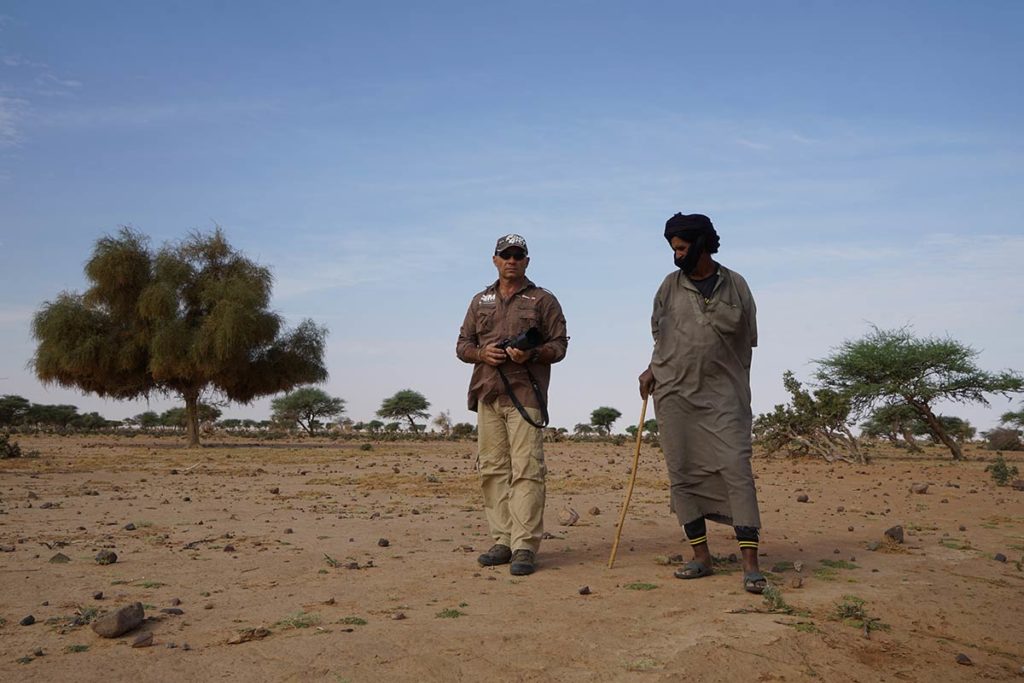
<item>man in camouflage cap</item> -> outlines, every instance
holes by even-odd
[[[484,499],[485,513],[494,545],[477,559],[483,567],[509,563],[512,575],[528,575],[534,572],[543,529],[546,470],[543,451],[543,428],[547,423],[547,396],[551,365],[565,358],[568,340],[565,319],[558,301],[552,293],[537,286],[524,275],[530,262],[526,240],[518,234],[508,234],[498,238],[492,258],[499,279],[473,296],[459,334],[456,351],[459,359],[474,366],[468,393],[468,408],[478,414],[478,463]]]

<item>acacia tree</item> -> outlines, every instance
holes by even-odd
[[[428,419],[429,415],[428,409],[430,404],[422,394],[410,389],[405,389],[398,392],[391,397],[384,400],[376,414],[382,418],[401,419],[407,419],[414,434],[420,429],[413,418]]]
[[[621,416],[621,412],[614,408],[603,406],[592,411],[591,416],[591,424],[601,435],[607,435],[610,433],[612,424]]]
[[[773,412],[760,415],[753,421],[753,436],[770,451],[786,449],[792,453],[819,455],[828,461],[841,460],[849,462],[864,462],[863,457],[856,438],[849,428],[850,403],[843,395],[829,389],[820,388],[811,393],[804,388],[791,371],[786,371],[783,376],[783,383],[791,398],[791,403],[784,405],[776,405]]]
[[[324,420],[341,415],[345,409],[345,401],[340,398],[331,397],[324,391],[317,387],[302,387],[272,401],[273,420],[280,423],[297,424],[305,430],[310,436],[314,436],[317,428]]]
[[[177,395],[184,399],[190,447],[199,445],[199,401],[204,392],[220,393],[229,401],[247,403],[260,396],[286,391],[297,385],[322,381],[328,376],[323,362],[325,329],[306,319],[294,330],[284,331],[281,317],[269,309],[272,273],[231,248],[219,227],[212,234],[192,233],[187,240],[152,251],[145,236],[126,227],[116,235],[99,238],[84,269],[91,286],[83,293],[63,292],[42,306],[33,318],[32,331],[38,344],[32,364],[40,381],[119,399],[146,397],[153,393]]]
[[[876,405],[908,405],[914,409],[937,439],[947,447],[956,461],[963,458],[961,446],[949,433],[934,411],[935,402],[946,400],[961,403],[978,403],[989,405],[986,394],[1008,395],[1024,391],[1024,380],[1019,373],[1007,370],[996,374],[982,370],[976,364],[977,351],[951,338],[916,338],[908,327],[892,330],[874,329],[862,339],[845,342],[829,356],[816,362],[819,366],[816,376],[825,386],[847,397],[855,412],[865,412]]]

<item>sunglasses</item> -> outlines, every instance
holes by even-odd
[[[522,261],[527,257],[525,253],[519,250],[514,251],[506,250],[496,254],[500,258],[507,261],[511,259],[517,261]]]

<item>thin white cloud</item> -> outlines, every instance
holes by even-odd
[[[0,96],[0,147],[18,145],[23,139],[20,126],[23,116],[28,104],[25,100],[18,98],[12,98]]]
[[[36,83],[41,86],[58,86],[62,88],[80,88],[82,85],[81,81],[70,79],[62,79],[52,73],[47,72],[40,75],[36,78]]]
[[[759,142],[752,141],[744,138],[738,138],[734,141],[740,146],[760,151],[772,149],[771,145]]]

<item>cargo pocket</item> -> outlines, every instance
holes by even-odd
[[[740,328],[743,316],[743,309],[737,304],[724,300],[712,300],[707,309],[707,313],[713,325],[717,331],[724,335],[734,335]]]

